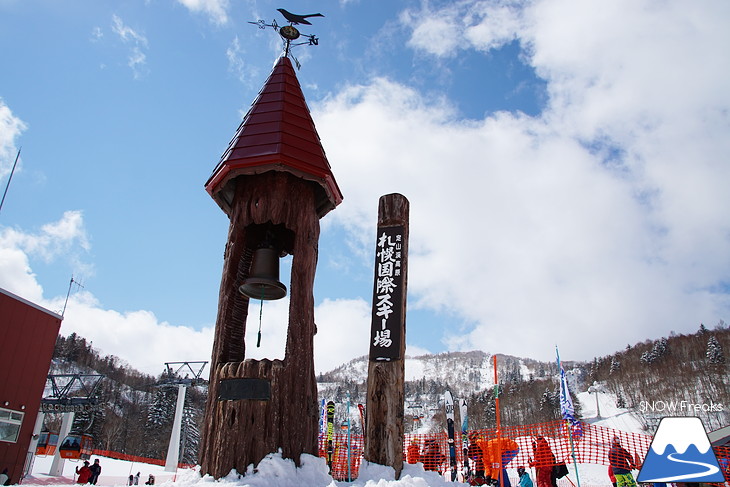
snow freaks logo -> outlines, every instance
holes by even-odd
[[[721,412],[725,409],[722,403],[715,403],[711,401],[710,403],[692,403],[684,400],[678,401],[663,401],[641,401],[639,404],[639,409],[642,413],[653,412],[664,412],[672,414],[679,413],[717,412]]]
[[[707,434],[700,419],[696,417],[667,417],[662,419],[656,432],[637,478],[638,482],[724,482],[724,477],[721,471],[716,457],[711,447]]]

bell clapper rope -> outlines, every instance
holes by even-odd
[[[260,348],[261,337],[262,335],[261,329],[262,323],[262,316],[264,297],[264,288],[262,285],[262,295],[260,303],[259,325],[257,341],[257,348]]]

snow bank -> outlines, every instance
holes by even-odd
[[[233,471],[224,478],[216,481],[208,475],[202,478],[195,472],[180,478],[174,483],[175,487],[204,487],[199,484],[215,482],[217,487],[342,487],[346,486],[359,487],[437,487],[451,485],[466,485],[449,482],[437,473],[424,471],[422,464],[405,465],[400,479],[395,481],[395,472],[393,468],[363,461],[360,467],[358,479],[351,482],[337,482],[330,477],[325,459],[305,454],[301,456],[301,467],[297,468],[292,460],[282,458],[281,452],[266,456],[255,469],[250,465],[244,477]]]
[[[436,472],[425,471],[422,464],[405,464],[400,479],[396,481],[393,468],[363,461],[361,465],[358,478],[352,482],[336,481],[330,476],[324,459],[304,454],[301,458],[301,467],[297,468],[292,460],[282,458],[281,452],[265,456],[256,469],[250,466],[243,476],[235,471],[217,481],[210,476],[200,476],[199,469],[179,469],[176,473],[166,472],[162,466],[128,462],[100,457],[103,470],[98,486],[125,486],[128,475],[141,472],[141,485],[151,472],[156,478],[156,487],[366,487],[450,487],[468,485],[457,482],[452,483]],[[23,485],[42,485],[46,487],[67,487],[74,482],[73,472],[78,463],[66,462],[63,477],[49,477],[39,472],[47,472],[52,458],[38,457],[33,469],[33,475],[23,480]],[[580,465],[580,482],[586,486],[611,486],[604,465]],[[515,469],[507,469],[513,484],[517,483]],[[558,483],[559,487],[572,487],[568,479],[561,479]],[[571,480],[575,483],[576,478],[573,464],[569,466]],[[531,479],[535,479],[534,470],[530,468]]]
[[[325,459],[305,454],[300,459],[301,466],[297,468],[292,460],[282,458],[281,451],[267,455],[255,468],[250,465],[243,476],[234,470],[226,477],[216,480],[208,475],[201,477],[198,469],[178,470],[176,474],[167,472],[160,466],[128,462],[101,457],[102,473],[98,482],[98,486],[124,486],[129,474],[141,472],[140,484],[144,483],[150,473],[156,476],[156,487],[346,487],[439,487],[465,484],[447,482],[439,473],[424,470],[422,464],[411,465],[406,464],[399,480],[395,480],[394,468],[362,461],[358,478],[352,482],[336,481],[329,475]],[[32,475],[23,481],[23,485],[45,485],[43,487],[66,486],[73,483],[75,466],[80,466],[79,462],[65,462],[64,477],[50,477],[40,472],[49,472],[51,457],[37,457]]]

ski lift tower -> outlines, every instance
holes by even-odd
[[[68,436],[71,430],[76,412],[97,410],[100,406],[96,397],[99,384],[105,376],[98,374],[52,374],[47,376],[51,389],[51,394],[41,400],[41,410],[37,418],[30,447],[30,451],[34,452],[41,429],[44,421],[45,413],[62,413],[63,417],[59,437],[59,447],[62,443],[64,438]],[[61,456],[61,451],[60,447],[56,449],[49,473],[52,476],[62,476],[65,460]]]
[[[169,443],[165,466],[165,471],[172,472],[176,472],[179,460],[180,446],[180,436],[186,391],[188,386],[193,386],[207,384],[207,381],[201,378],[203,370],[208,362],[206,361],[200,361],[194,362],[186,361],[184,362],[169,362],[165,363],[165,375],[162,380],[157,384],[160,386],[178,386],[178,394],[173,426]]]

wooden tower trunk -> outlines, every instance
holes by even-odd
[[[313,287],[318,254],[319,219],[342,200],[288,58],[283,57],[278,62],[206,186],[207,190],[230,218],[212,357],[209,389],[200,452],[201,473],[221,478],[234,469],[243,474],[249,465],[256,464],[268,454],[281,449],[284,457],[293,459],[298,465],[301,453],[317,454],[318,410],[313,354],[313,340],[315,332]],[[250,273],[253,253],[265,234],[275,236],[282,253],[292,255],[287,341],[283,360],[246,360],[244,339],[248,314],[249,299],[238,289]]]

